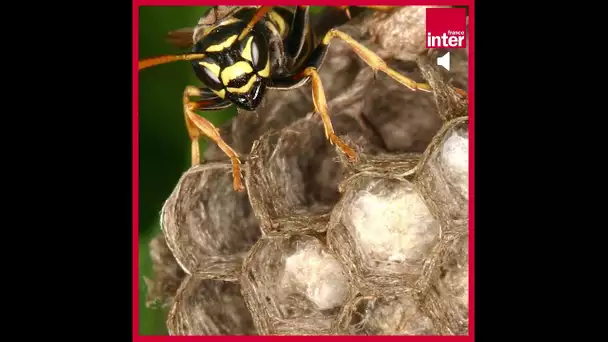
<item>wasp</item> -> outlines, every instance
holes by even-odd
[[[314,110],[321,116],[327,140],[336,146],[353,162],[358,159],[357,154],[334,133],[323,86],[318,73],[332,40],[339,39],[348,44],[357,55],[376,72],[381,71],[411,90],[432,91],[429,85],[415,82],[389,67],[380,57],[347,34],[333,27],[318,38],[311,28],[310,6],[215,6],[208,10],[193,29],[178,30],[169,34],[175,45],[191,48],[191,52],[179,55],[168,55],[144,59],[139,62],[139,70],[153,66],[178,61],[190,61],[197,77],[202,83],[203,87],[187,86],[183,93],[183,106],[187,130],[191,141],[191,154],[192,166],[200,163],[199,139],[204,136],[216,143],[231,160],[234,190],[244,191],[239,155],[223,140],[216,126],[195,112],[219,110],[234,105],[245,110],[251,111],[256,110],[268,89],[289,90],[311,82]],[[363,6],[385,11],[391,10],[393,6]],[[339,6],[350,19],[349,6]]]

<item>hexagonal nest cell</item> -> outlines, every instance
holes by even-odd
[[[149,290],[149,301],[169,306],[168,327],[172,335],[305,335],[328,334],[369,335],[468,335],[468,99],[454,88],[467,89],[467,50],[452,50],[452,71],[448,72],[431,63],[434,54],[424,48],[424,6],[401,7],[386,13],[367,11],[340,28],[381,56],[390,67],[418,82],[428,83],[434,92],[412,92],[383,73],[374,73],[347,44],[334,39],[320,72],[335,132],[360,156],[354,164],[326,139],[323,123],[313,108],[310,84],[288,91],[269,91],[256,112],[242,112],[221,128],[223,139],[241,155],[247,191],[241,194],[232,190],[231,165],[219,148],[211,143],[205,154],[206,161],[185,172],[161,212],[162,234],[152,242],[155,278],[146,280]]]

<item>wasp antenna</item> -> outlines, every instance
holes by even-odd
[[[194,53],[178,55],[169,55],[154,57],[146,59],[139,61],[139,70],[158,65],[165,64],[177,61],[184,61],[200,59],[204,58],[206,54]]]
[[[255,13],[250,21],[245,28],[241,33],[238,38],[240,40],[242,39],[252,30],[256,23],[257,23],[275,6],[260,6]]]

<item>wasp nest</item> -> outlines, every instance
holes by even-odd
[[[467,90],[467,50],[452,51],[452,73],[438,68],[424,48],[424,7],[403,7],[391,13],[367,13],[341,28],[382,56],[390,66],[413,79],[431,84],[434,93],[412,92],[382,73],[375,74],[345,43],[335,39],[320,73],[326,90],[335,131],[359,153],[360,162],[352,164],[326,140],[321,119],[313,112],[310,84],[287,92],[271,91],[256,112],[242,112],[221,129],[224,138],[243,158],[247,193],[232,191],[230,163],[214,144],[206,152],[206,162],[185,172],[162,210],[162,236],[153,241],[156,280],[148,281],[151,297],[163,299],[171,305],[167,325],[173,335],[336,334],[387,335],[468,334],[468,102],[454,91],[453,86]]]

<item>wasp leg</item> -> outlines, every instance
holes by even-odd
[[[422,83],[418,83],[402,75],[393,69],[388,67],[384,60],[367,48],[345,33],[335,29],[331,29],[323,38],[321,46],[329,46],[333,38],[338,38],[347,43],[358,56],[375,71],[379,70],[385,73],[400,83],[412,90],[417,90],[430,91],[432,90],[429,85]]]
[[[325,94],[321,80],[316,68],[311,66],[305,69],[302,73],[302,77],[310,77],[312,82],[312,89],[313,101],[315,109],[320,115],[324,125],[326,137],[330,140],[330,142],[338,146],[348,157],[351,161],[355,161],[358,159],[356,153],[335,134],[329,115],[327,102],[325,96]]]
[[[324,89],[319,75],[317,71],[316,65],[311,65],[310,60],[304,69],[295,75],[285,78],[273,79],[273,88],[278,89],[291,89],[297,85],[302,84],[304,80],[310,79],[312,84],[312,90],[314,109],[321,116],[324,126],[326,138],[333,144],[339,147],[347,156],[353,162],[358,159],[357,154],[336,135],[331,121]],[[312,61],[320,63],[321,60],[313,59]]]
[[[376,71],[380,70],[388,75],[400,83],[412,90],[432,91],[431,87],[427,84],[423,83],[418,83],[402,75],[393,69],[388,67],[386,63],[380,57],[348,35],[336,29],[331,29],[324,36],[320,43],[310,55],[303,66],[302,70],[308,67],[320,68],[326,55],[332,39],[337,37],[349,45],[351,48],[362,60]],[[289,76],[285,77],[273,79],[271,87],[281,89],[289,89],[293,87],[293,83],[297,76]],[[297,71],[294,74],[302,73]],[[459,90],[463,92],[466,96],[466,92]]]
[[[381,71],[408,88],[415,91],[418,90],[429,92],[433,90],[428,84],[422,83],[418,83],[408,78],[388,66],[385,61],[373,52],[358,42],[347,34],[336,29],[331,29],[325,36],[320,47],[328,47],[333,38],[338,38],[347,43],[358,56],[375,71]],[[467,92],[461,89],[454,88],[457,93],[464,97],[467,97]],[[323,55],[324,58],[325,51],[321,54]]]
[[[187,86],[184,91],[183,100],[185,119],[188,132],[191,142],[191,149],[192,165],[196,165],[200,163],[200,153],[199,138],[203,135],[207,137],[217,144],[220,148],[230,159],[232,164],[233,180],[233,188],[238,191],[243,191],[242,178],[239,158],[236,152],[228,145],[224,141],[221,137],[217,128],[210,122],[204,118],[196,114],[194,110],[216,110],[229,107],[231,103],[216,96],[214,97],[209,91],[192,86]],[[200,97],[204,100],[196,101],[191,101],[189,97]]]

